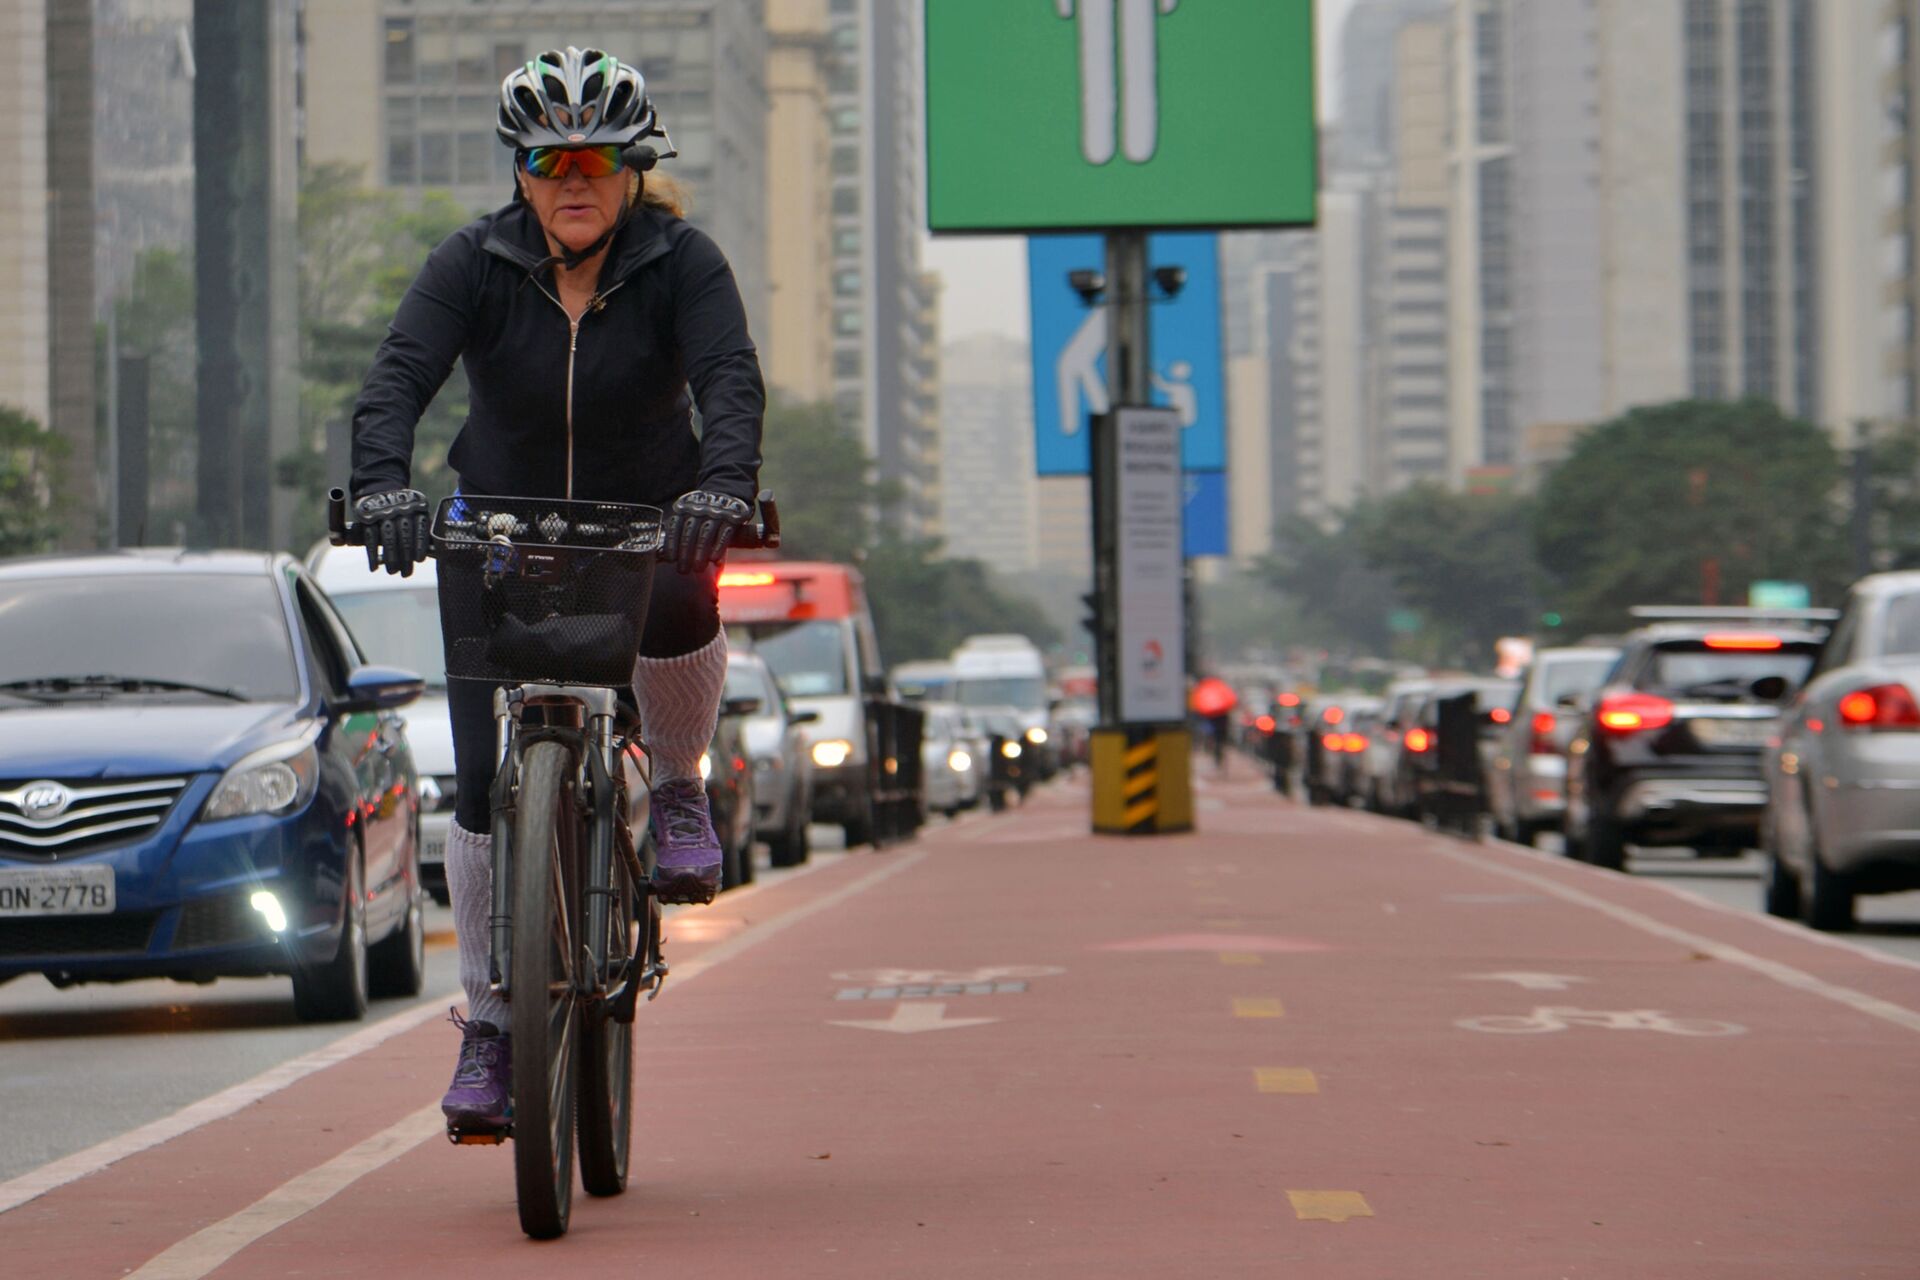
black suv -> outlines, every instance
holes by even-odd
[[[1593,695],[1568,750],[1567,854],[1615,870],[1625,867],[1625,845],[1690,846],[1703,856],[1731,856],[1755,845],[1768,794],[1760,763],[1784,702],[1803,684],[1823,643],[1828,612],[1797,610],[1789,617],[1736,610],[1635,610],[1636,615],[1667,617],[1629,633],[1609,682]]]

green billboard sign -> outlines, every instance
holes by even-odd
[[[933,232],[1014,233],[1080,230],[1302,226],[1314,223],[1318,164],[1314,105],[1312,0],[925,0],[929,222]]]

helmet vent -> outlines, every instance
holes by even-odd
[[[524,86],[517,86],[514,91],[514,99],[529,120],[545,123],[545,112],[532,90]]]
[[[607,108],[607,116],[616,119],[621,118],[632,98],[634,90],[631,81],[622,80],[614,86]]]
[[[563,81],[552,75],[543,76],[542,84],[544,91],[549,99],[558,102],[568,102],[568,95]]]
[[[596,100],[600,97],[604,87],[604,77],[597,72],[587,80],[581,94],[581,102],[591,102]]]

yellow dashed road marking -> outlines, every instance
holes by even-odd
[[[1287,1194],[1299,1221],[1318,1220],[1333,1222],[1344,1222],[1350,1218],[1375,1216],[1362,1194],[1354,1191],[1334,1190],[1289,1190]]]
[[[1281,1001],[1275,998],[1255,997],[1238,997],[1233,999],[1233,1013],[1236,1018],[1281,1018],[1284,1012]]]
[[[1257,1089],[1262,1093],[1311,1094],[1319,1092],[1317,1078],[1311,1069],[1298,1067],[1259,1067],[1254,1069]]]
[[[1262,963],[1262,958],[1258,953],[1246,952],[1220,952],[1219,957],[1220,963],[1227,965],[1245,966],[1258,965]]]

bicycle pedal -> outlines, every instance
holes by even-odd
[[[503,1143],[512,1135],[511,1127],[503,1128],[479,1128],[463,1129],[449,1125],[447,1133],[450,1142],[454,1145],[498,1145]]]

